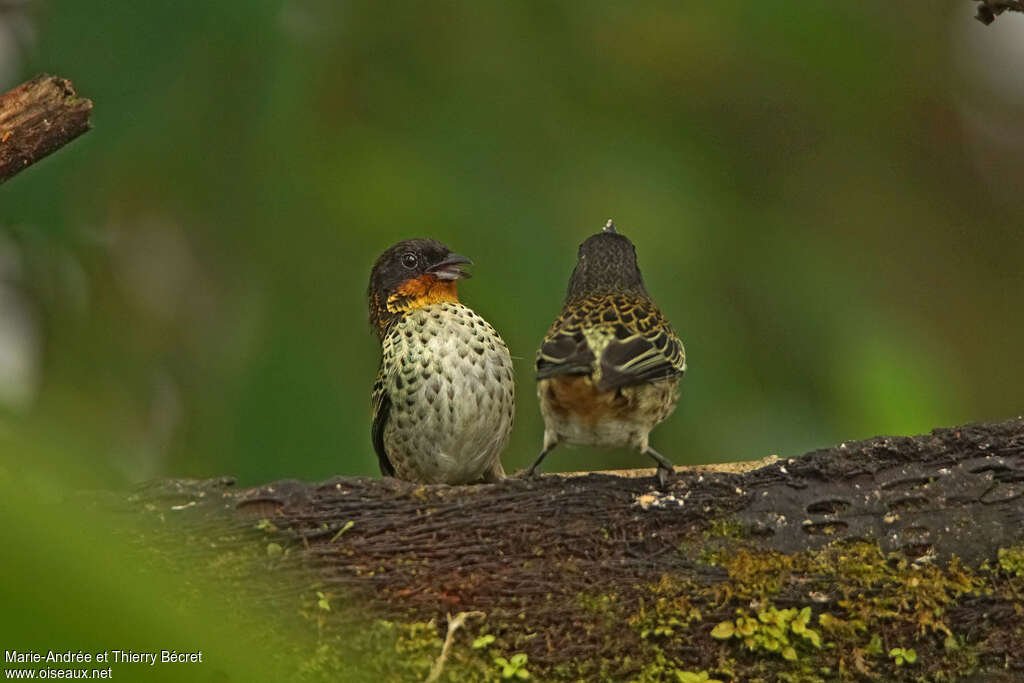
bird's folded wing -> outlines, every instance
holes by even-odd
[[[564,375],[574,375],[589,374],[593,371],[595,357],[588,344],[580,327],[564,327],[560,329],[556,326],[549,333],[538,352],[536,362],[537,378],[542,379]]]
[[[627,329],[620,325],[616,326],[616,337],[605,346],[600,361],[601,374],[597,386],[600,390],[607,391],[677,376],[685,372],[685,357],[682,343],[665,322],[661,327],[643,332]]]
[[[384,429],[389,418],[391,406],[391,400],[386,388],[383,373],[377,379],[373,387],[372,396],[373,419],[372,426],[372,442],[378,457],[381,473],[386,476],[394,476],[395,470],[387,455],[384,443]]]
[[[631,300],[621,296],[590,299],[577,304],[572,311],[567,311],[554,323],[538,353],[536,363],[538,379],[564,375],[594,375],[599,390],[607,391],[681,375],[685,370],[685,352],[682,344],[660,312],[649,300]]]

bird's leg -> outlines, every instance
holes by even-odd
[[[546,429],[541,453],[527,471],[521,476],[528,479],[536,478],[539,474],[537,471],[542,462],[545,458],[559,443],[559,439],[556,433]]]
[[[664,488],[670,478],[675,472],[673,463],[649,446],[644,449],[643,453],[649,456],[657,462],[657,476],[661,487]]]
[[[546,456],[552,451],[555,445],[545,445],[545,446],[540,454],[531,466],[526,472],[524,476],[526,478],[534,478],[540,475],[537,470]]]

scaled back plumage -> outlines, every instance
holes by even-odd
[[[610,390],[679,375],[685,371],[685,356],[682,344],[647,292],[637,262],[635,249],[629,238],[610,228],[591,236],[581,244],[562,312],[550,329],[537,355],[536,366],[538,379],[564,375],[591,375],[600,390]]]

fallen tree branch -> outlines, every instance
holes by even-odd
[[[50,154],[90,129],[90,116],[93,105],[90,100],[78,97],[71,81],[50,75],[41,75],[0,95],[0,185],[25,168]]]
[[[881,675],[887,680],[915,680],[945,671],[951,681],[975,674],[1020,676],[1024,664],[1024,419],[938,430],[928,435],[852,442],[740,473],[681,469],[665,491],[653,479],[593,473],[468,487],[418,486],[389,479],[341,478],[318,484],[288,481],[237,491],[225,480],[159,482],[117,502],[118,510],[161,522],[143,535],[145,548],[168,548],[166,556],[227,572],[230,591],[293,613],[297,604],[317,627],[317,639],[332,641],[352,680],[351,656],[362,656],[374,676],[425,677],[448,640],[443,680],[495,676],[491,656],[468,646],[472,638],[489,634],[506,672],[527,666],[541,678],[661,680],[674,674],[706,672],[719,680],[777,680],[782,673],[809,681]],[[372,659],[383,637],[394,638],[399,653],[429,643],[422,669],[393,669],[419,660],[397,657],[389,644],[385,662]],[[445,634],[440,626],[449,612],[486,612],[480,625]],[[351,635],[354,624],[377,639],[370,642]]]
[[[461,612],[453,617],[449,614],[447,622],[447,630],[446,634],[439,657],[435,662],[426,680],[426,683],[433,683],[439,679],[450,652],[452,645],[454,636],[460,628],[464,627],[468,617],[482,617],[487,616],[480,612]]]

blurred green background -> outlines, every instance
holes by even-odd
[[[969,0],[839,3],[407,3],[310,0],[87,2],[68,0],[0,0],[0,92],[44,70],[69,78],[95,104],[94,131],[0,187],[0,548],[3,648],[203,648],[209,663],[189,670],[113,668],[121,680],[278,680],[259,623],[283,632],[283,618],[223,604],[222,590],[201,583],[194,567],[168,575],[143,568],[123,546],[126,521],[62,500],[74,488],[114,488],[157,477],[237,476],[242,483],[377,473],[369,436],[369,395],[379,351],[366,321],[365,284],[375,256],[401,238],[433,235],[476,261],[462,298],[500,330],[517,360],[518,422],[503,463],[510,472],[531,462],[543,433],[534,392],[532,355],[560,305],[578,243],[610,217],[636,243],[649,288],[686,343],[689,365],[679,410],[653,434],[653,445],[680,464],[791,455],[840,441],[1018,415],[1024,403],[1024,191],[1024,17],[1004,15],[988,28],[973,20]],[[548,471],[650,465],[629,452],[562,448],[546,461]],[[294,672],[314,648],[300,636],[296,662],[275,662]],[[184,608],[182,591],[202,603]]]
[[[119,485],[156,477],[236,475],[243,483],[375,473],[368,399],[379,352],[366,320],[365,282],[377,254],[403,237],[433,236],[475,259],[474,278],[461,286],[462,299],[497,326],[517,360],[518,422],[503,463],[510,472],[531,462],[543,434],[533,382],[533,352],[559,309],[578,243],[610,217],[635,242],[649,288],[686,343],[689,366],[678,411],[653,433],[653,445],[680,464],[792,455],[845,440],[1014,416],[1024,404],[1024,268],[1024,133],[1024,17],[1005,15],[989,28],[971,19],[975,4],[964,0],[900,3],[409,3],[296,0],[105,2],[0,2],[0,91],[45,70],[68,78],[95,103],[94,131],[0,188],[0,437],[38,445],[33,460],[9,446],[0,463],[8,478],[45,477],[54,459],[65,481]],[[650,465],[626,451],[561,449],[547,461],[548,471]]]

